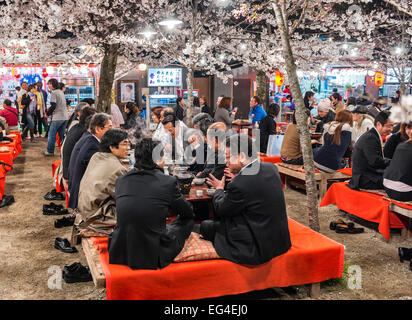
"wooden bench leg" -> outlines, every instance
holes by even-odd
[[[310,297],[316,299],[318,299],[320,296],[320,283],[313,283],[312,285],[311,283],[310,292]]]
[[[319,183],[319,200],[322,200],[325,195],[327,191],[327,184],[328,184],[326,179],[322,179]]]

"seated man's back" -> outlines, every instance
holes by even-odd
[[[217,252],[220,256],[237,263],[257,265],[266,262],[279,255],[288,251],[291,245],[287,219],[285,201],[279,174],[276,167],[269,163],[260,163],[259,173],[255,175],[247,175],[239,174],[228,186],[226,194],[219,189],[214,196],[214,203],[217,217],[220,217],[220,225],[216,233],[214,244]]]
[[[117,224],[110,239],[109,248],[109,263],[126,265],[134,269],[153,269],[162,268],[170,264],[183,248],[185,240],[191,233],[194,222],[194,216],[191,204],[186,200],[179,190],[176,177],[165,175],[159,167],[144,169],[138,167],[144,159],[151,159],[154,143],[149,139],[144,139],[142,143],[136,146],[135,156],[136,160],[135,168],[118,179],[116,186],[116,193],[115,197],[117,214]],[[177,219],[166,226],[166,220],[170,208],[179,215]],[[139,150],[141,144],[150,145],[146,156],[142,156]]]

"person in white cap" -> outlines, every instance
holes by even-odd
[[[316,130],[317,133],[323,133],[323,125],[332,121],[334,121],[336,115],[334,111],[331,108],[331,103],[330,99],[326,98],[321,100],[318,104],[318,115],[315,119],[317,123]]]

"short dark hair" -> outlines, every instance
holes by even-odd
[[[48,83],[48,84],[52,85],[53,89],[59,89],[59,83],[57,79],[53,78],[49,80]]]
[[[88,105],[93,105],[95,102],[95,100],[91,98],[87,98],[83,99],[79,102],[84,102],[90,104]]]
[[[34,88],[37,89],[36,85],[34,84],[30,84],[28,87],[28,91],[29,91]]]
[[[176,103],[178,104],[184,99],[182,97],[178,97],[176,100]]]
[[[37,83],[36,81],[36,85],[40,86],[41,88],[43,85],[42,81],[38,81]]]
[[[125,108],[129,109],[130,111],[134,113],[134,107],[137,105],[133,102],[127,102],[125,106]]]
[[[340,94],[336,92],[332,94],[332,97],[335,99],[339,100],[340,98]]]
[[[212,124],[214,123],[214,119],[210,117],[205,117],[198,121],[198,128],[202,133],[205,136],[207,136],[207,131]]]
[[[257,96],[253,96],[253,98],[258,105],[262,104],[261,103],[261,98]]]
[[[18,86],[14,88],[16,89],[14,90],[20,91],[22,89],[20,88],[22,87]]]
[[[93,118],[94,114],[93,115],[89,115],[85,120],[85,124],[84,125],[86,129],[89,129],[90,127],[91,119]]]
[[[280,106],[277,104],[273,103],[269,105],[267,110],[267,114],[274,117],[278,116],[278,115],[280,111]]]
[[[195,96],[193,99],[193,106],[196,107],[200,107],[200,102],[199,98]]]
[[[164,120],[162,122],[163,125],[166,125],[168,123],[172,123],[174,127],[177,120],[177,118],[175,114],[170,112],[165,112],[164,115]]]
[[[383,124],[381,125],[384,126],[386,124],[389,118],[390,114],[390,112],[386,111],[381,111],[375,118],[374,124],[375,126],[379,123]]]
[[[87,105],[80,110],[80,112],[79,123],[87,128],[86,123],[87,118],[91,117],[92,116],[97,113],[96,109],[93,108]]]
[[[155,169],[158,165],[154,162],[161,159],[153,159],[155,155],[154,151],[156,147],[160,144],[160,141],[154,140],[150,138],[143,138],[140,142],[136,144],[135,149],[135,162],[134,166],[138,169],[151,170]],[[159,156],[163,156],[163,151],[161,151]]]
[[[66,85],[62,82],[59,82],[59,89],[62,90],[65,86]]]
[[[257,158],[258,155],[257,152],[256,144],[254,149],[253,146],[255,142],[247,135],[245,134],[235,134],[226,138],[226,148],[230,148],[230,152],[232,156],[233,155],[239,154],[246,151],[245,149],[245,145],[247,145],[247,152],[246,156],[253,159],[253,160]]]
[[[11,100],[7,99],[5,99],[3,103],[5,103],[3,104],[9,107],[13,104],[12,103]]]
[[[119,143],[128,138],[128,134],[124,131],[117,129],[109,129],[103,136],[100,143],[100,148],[101,152],[109,153],[111,152],[110,147],[112,146],[117,148],[119,147]]]
[[[334,93],[337,93],[338,91],[337,87],[336,89],[335,87],[333,90]]]
[[[95,134],[96,132],[95,130],[97,126],[102,128],[106,125],[107,121],[111,119],[111,116],[105,113],[97,113],[95,114],[94,114],[90,122],[90,129],[92,134]]]
[[[356,106],[357,104],[357,102],[355,97],[351,96],[352,97],[349,97],[347,101],[348,105],[352,105]]]

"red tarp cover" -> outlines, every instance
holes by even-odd
[[[54,177],[55,172],[58,166],[61,164],[62,160],[57,160],[52,163],[52,176]],[[56,178],[55,182],[56,188],[56,192],[64,192],[64,189],[60,184]]]
[[[282,161],[280,156],[278,157],[273,157],[263,156],[264,155],[260,156],[260,160],[263,162],[267,162],[275,164],[276,163],[281,163]]]
[[[285,254],[275,258],[269,262],[258,266],[248,266],[236,264],[222,259],[177,263],[173,263],[165,268],[158,270],[133,270],[126,266],[108,264],[107,238],[92,238],[100,253],[100,258],[106,278],[106,294],[108,300],[184,300],[206,298],[237,294],[274,287],[283,287],[321,282],[329,279],[342,277],[344,261],[344,246],[294,221],[289,218],[289,226],[292,244],[292,248]]]
[[[320,203],[320,208],[332,204],[336,204],[338,208],[342,210],[365,220],[377,223],[379,224],[379,231],[389,242],[390,238],[390,228],[405,228],[405,225],[397,214],[389,211],[389,201],[383,199],[381,195],[360,191],[355,191],[347,187],[347,182],[333,183]]]

